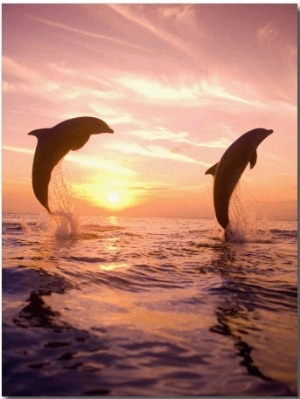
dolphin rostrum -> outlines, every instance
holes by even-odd
[[[34,194],[41,204],[51,213],[48,203],[48,187],[51,177],[51,173],[53,169],[64,156],[71,150],[77,150],[84,146],[89,139],[91,134],[108,133],[113,133],[113,131],[103,120],[93,117],[88,117],[84,116],[71,119],[62,122],[51,128],[46,128],[34,130],[27,134],[36,136],[38,140],[33,162],[32,175],[32,183]]]
[[[229,228],[229,204],[231,196],[238,182],[248,163],[249,162],[251,170],[255,166],[257,159],[257,154],[256,150],[259,144],[274,131],[261,128],[257,128],[245,133],[229,146],[218,163],[214,165],[205,172],[205,174],[210,174],[214,176],[213,196],[215,212],[218,223],[222,226],[225,231],[225,238],[226,236],[226,229]]]

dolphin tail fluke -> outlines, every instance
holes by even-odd
[[[250,167],[251,170],[255,165],[257,161],[257,151],[255,150],[252,154],[249,161]]]
[[[205,173],[206,175],[208,174],[212,174],[210,175],[215,176],[218,165],[218,163],[216,163],[216,164],[209,168]]]

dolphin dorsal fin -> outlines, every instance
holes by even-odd
[[[218,163],[216,163],[216,164],[209,168],[205,173],[206,174],[212,174],[210,175],[215,176],[218,165]]]
[[[250,165],[250,169],[252,169],[255,165],[257,161],[257,152],[255,149],[251,156],[249,161]]]
[[[28,135],[32,135],[37,137],[38,139],[42,137],[43,137],[44,134],[49,131],[49,128],[43,128],[41,129],[37,129],[32,131],[28,133]]]

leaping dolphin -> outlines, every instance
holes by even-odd
[[[32,183],[34,194],[41,204],[51,213],[48,203],[48,187],[51,177],[51,173],[53,169],[64,156],[71,150],[76,150],[82,148],[89,139],[91,134],[110,133],[114,132],[105,122],[100,119],[93,117],[88,117],[84,116],[71,119],[62,122],[51,128],[46,128],[34,130],[27,134],[36,136],[38,140],[33,162],[32,175]]]
[[[249,162],[251,170],[255,166],[257,159],[257,154],[256,150],[259,144],[274,131],[261,128],[256,128],[242,135],[234,142],[230,145],[221,158],[220,161],[207,170],[204,174],[210,174],[214,176],[214,180],[213,195],[215,212],[218,223],[222,226],[225,231],[225,236],[226,238],[227,229],[229,229],[229,218],[228,214],[229,210],[229,204],[231,196],[237,183]]]

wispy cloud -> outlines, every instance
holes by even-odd
[[[2,150],[5,150],[20,153],[26,154],[30,154],[30,155],[34,154],[35,150],[27,148],[11,146],[7,145],[2,145]]]
[[[130,117],[124,113],[122,108],[117,105],[117,101],[124,98],[125,94],[122,90],[115,89],[114,82],[98,78],[94,73],[87,74],[82,74],[80,70],[68,68],[52,63],[47,63],[43,66],[37,65],[30,67],[17,61],[11,57],[3,56],[2,64],[3,78],[2,90],[5,94],[16,93],[19,95],[30,97],[36,96],[40,97],[49,104],[52,103],[57,115],[57,103],[59,103],[59,117],[62,118],[67,114],[72,117],[91,112],[102,119],[109,115],[110,122],[118,123],[130,120]],[[41,101],[41,107],[44,111],[44,103]]]
[[[260,43],[265,44],[272,42],[274,42],[274,40],[278,39],[278,33],[273,24],[270,20],[266,25],[262,27],[257,30],[257,36]]]
[[[179,29],[178,24],[183,25],[181,29],[190,27],[191,16],[193,16],[193,5],[172,5],[172,7],[161,4],[162,5],[138,4],[133,5],[119,4],[110,4],[109,6],[121,16],[131,22],[146,30],[155,36],[160,40],[172,46],[184,54],[194,59],[197,58],[196,48],[186,41],[179,35],[171,33],[170,24],[172,24],[175,29],[174,23],[176,23],[177,30]]]
[[[169,189],[169,187],[165,186],[157,185],[159,186],[154,186],[154,185],[150,183],[149,185],[149,183],[144,185],[139,185],[129,186],[128,188],[129,190],[138,191],[164,191]]]
[[[42,93],[47,93],[47,94],[56,92],[60,87],[58,83],[54,80],[50,79],[43,74],[32,68],[25,66],[11,58],[3,55],[2,60],[2,70],[4,75],[4,91],[15,90],[22,91],[22,89],[28,93],[33,93],[37,94]],[[19,81],[14,81],[11,83],[8,79],[10,76]]]
[[[163,104],[170,106],[170,105],[179,104],[183,107],[199,106],[211,104],[216,101],[230,101],[244,105],[253,106],[261,106],[264,104],[253,96],[246,97],[232,91],[225,85],[219,82],[220,78],[214,74],[211,78],[203,78],[195,77],[195,79],[187,81],[183,78],[177,77],[177,82],[163,82],[158,79],[153,79],[137,75],[124,75],[115,79],[117,83],[125,87],[130,91],[151,102],[161,101],[163,106]],[[234,82],[234,87],[241,87],[241,82]],[[250,86],[246,90],[250,92]],[[230,86],[233,86],[232,81]]]
[[[64,159],[69,162],[81,165],[90,169],[97,169],[106,170],[127,176],[131,176],[136,175],[135,171],[131,169],[111,163],[107,160],[103,160],[90,156],[85,156],[84,154],[80,154],[80,156],[68,153]],[[4,150],[31,155],[33,155],[35,151],[34,149],[5,145],[3,145],[2,148]]]
[[[121,96],[121,93],[114,90],[110,84],[106,83],[99,79],[94,78],[81,74],[80,70],[71,69],[67,69],[53,63],[47,63],[42,72],[34,67],[26,66],[7,56],[3,56],[2,61],[2,65],[4,76],[4,82],[3,91],[22,91],[28,94],[32,93],[47,96],[54,93],[64,98],[75,99],[81,97],[87,97],[91,99],[98,99],[115,100]],[[11,83],[10,78],[13,79]]]
[[[120,39],[117,39],[109,36],[83,30],[64,24],[54,21],[34,16],[32,16],[28,15],[28,18],[57,29],[65,30],[85,36],[91,38],[103,40],[115,43],[123,46],[127,46],[132,48],[141,50],[145,51],[149,51],[149,50],[145,48]]]
[[[116,79],[117,84],[119,84],[140,96],[153,102],[161,101],[168,102],[168,104],[180,103],[186,107],[195,104],[200,104],[199,91],[197,86],[187,86],[181,85],[175,86],[171,85],[166,82],[163,83],[156,79],[151,79],[138,75],[124,75]]]
[[[168,129],[164,127],[159,127],[155,130],[138,130],[130,131],[129,134],[143,139],[149,141],[164,140],[169,141],[175,143],[183,143],[191,145],[191,146],[209,148],[226,148],[230,145],[232,141],[225,137],[222,137],[217,140],[201,142],[197,142],[189,139],[190,133],[181,131],[173,131]]]
[[[11,58],[3,56],[3,90],[46,97],[48,101],[56,102],[60,100],[70,102],[76,100],[72,107],[77,106],[81,102],[80,109],[85,108],[95,111],[97,115],[109,115],[117,123],[125,123],[134,122],[133,118],[126,113],[127,105],[135,101],[157,105],[158,101],[161,106],[199,107],[215,105],[225,107],[229,106],[228,101],[244,106],[261,107],[265,105],[254,95],[255,91],[249,86],[217,73],[205,78],[197,76],[176,75],[167,80],[159,77],[155,78],[146,77],[140,74],[130,74],[120,71],[111,73],[107,70],[101,72],[101,79],[94,70],[83,74],[79,70],[54,63],[47,63],[42,71],[27,67]],[[114,101],[115,112],[112,106]],[[243,95],[241,91],[241,87],[243,87]],[[227,86],[230,80],[230,87]],[[109,108],[109,112],[104,111]]]
[[[290,43],[282,34],[279,28],[275,25],[274,21],[269,21],[268,23],[257,30],[257,38],[260,45],[269,50],[276,50],[278,55],[285,58],[289,60],[291,59],[295,60],[297,56],[297,46]]]
[[[215,83],[208,81],[203,81],[201,87],[203,94],[205,94],[213,98],[232,101],[235,102],[247,105],[263,105],[261,102],[255,99],[250,99],[242,96],[238,94],[234,93],[224,86],[216,82]]]
[[[209,166],[208,164],[187,156],[183,154],[177,153],[163,147],[155,145],[142,146],[136,143],[131,143],[129,144],[125,143],[117,142],[115,143],[111,143],[105,146],[107,147],[127,154],[135,154],[144,156],[170,160],[198,164],[202,165],[206,167]]]
[[[121,166],[109,162],[109,161],[105,160],[101,160],[97,158],[90,156],[85,156],[81,153],[80,156],[69,154],[65,157],[66,161],[67,161],[78,164],[90,168],[101,169],[110,171],[115,172],[119,174],[130,176],[137,174],[134,170]]]

